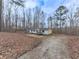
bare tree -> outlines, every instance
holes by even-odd
[[[25,21],[26,23],[25,16],[25,10],[23,6],[23,30],[25,30]]]
[[[48,16],[48,28],[51,29],[52,29],[52,19],[54,19],[50,16],[49,18]]]
[[[75,34],[77,34],[78,36],[79,32],[78,34],[79,30],[79,6],[78,8],[77,6],[76,11],[74,14],[74,22],[73,20],[74,24],[74,26],[75,30],[74,28]]]
[[[8,14],[8,31],[12,30],[11,29],[11,5],[9,3]]]
[[[17,8],[16,6],[15,11],[15,25],[17,31],[17,25],[18,19]]]
[[[14,2],[16,5],[24,7],[24,4],[25,0],[18,0],[14,1],[16,0],[11,0],[13,4]]]
[[[40,17],[40,25],[38,25],[42,28],[40,29],[43,30],[45,25],[45,14],[42,10],[41,12]]]
[[[70,24],[68,28],[67,29],[68,34],[74,34],[75,32],[74,31],[75,19],[76,19],[74,10],[75,9],[71,8],[67,16],[68,18],[67,19],[69,20],[69,24]]]
[[[2,19],[1,21],[2,17],[1,19],[2,11],[2,0],[0,0],[0,30],[1,32],[1,27],[2,25],[1,23]]]
[[[30,28],[31,31],[32,26],[31,28],[32,24],[32,21],[31,23],[32,18],[31,9],[28,9],[27,12],[26,16],[27,18],[27,30],[28,32]]]
[[[41,14],[40,16],[41,12],[41,8],[37,7],[34,9],[35,14],[34,12],[34,27],[35,31],[39,32],[38,31],[37,29],[39,29],[40,21],[39,23],[40,18]]]

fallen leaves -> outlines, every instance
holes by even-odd
[[[7,59],[11,58],[15,58],[19,56],[21,55],[19,54],[23,54],[23,53],[31,50],[35,47],[36,43],[34,42],[38,42],[37,45],[40,41],[39,38],[32,37],[25,35],[27,34],[15,33],[5,33],[1,32],[0,35],[0,59],[5,59],[9,58]]]
[[[79,37],[77,36],[70,36],[68,39],[68,43],[67,44],[69,49],[70,55],[72,59],[78,59],[79,57]]]

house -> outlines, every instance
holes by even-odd
[[[42,34],[44,35],[48,35],[52,34],[52,29],[46,28],[44,28]]]
[[[46,28],[42,28],[44,29],[38,28],[40,29],[29,29],[28,32],[33,34],[44,35],[48,35],[52,34],[52,29]]]

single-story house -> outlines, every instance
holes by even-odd
[[[52,29],[44,28],[43,29],[39,28],[40,29],[29,29],[28,32],[34,34],[45,35],[53,34],[52,33]]]

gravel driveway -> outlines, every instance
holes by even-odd
[[[48,38],[41,43],[38,47],[29,52],[18,58],[19,59],[71,59],[69,56],[69,54],[67,50],[67,48],[65,44],[65,41],[60,38],[52,37],[50,37]]]

